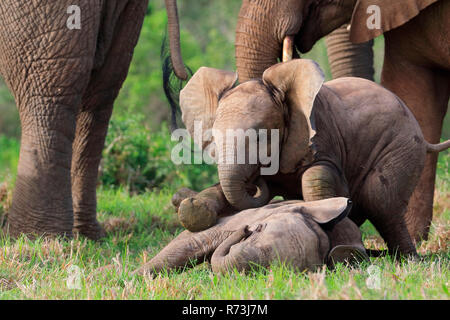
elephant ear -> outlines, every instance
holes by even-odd
[[[305,215],[311,218],[323,228],[327,230],[332,228],[343,219],[347,216],[352,206],[352,202],[348,198],[342,197],[334,197],[336,198],[331,198],[301,203],[298,206],[300,213]]]
[[[215,120],[219,97],[226,91],[233,87],[237,79],[237,73],[205,67],[201,67],[193,76],[180,93],[180,105],[182,113],[182,120],[190,134],[194,139],[194,125],[197,121],[202,127],[202,149],[211,142],[208,137],[204,136],[206,130],[211,129]]]
[[[263,80],[268,87],[273,86],[284,95],[284,100],[288,108],[289,118],[287,137],[284,138],[280,160],[280,172],[287,173],[294,171],[299,162],[308,154],[311,140],[315,133],[310,119],[315,98],[319,91],[324,81],[324,75],[318,64],[311,60],[305,59],[296,59],[286,62],[277,64],[267,69],[263,75]]]
[[[414,0],[392,1],[386,4],[386,0],[358,0],[355,6],[351,20],[350,39],[352,43],[360,43],[368,41],[380,35],[385,32],[398,27],[404,24],[419,14],[419,12],[439,0]],[[378,18],[379,25],[376,23]]]

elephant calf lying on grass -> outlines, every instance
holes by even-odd
[[[218,163],[220,185],[201,193],[216,193],[217,202],[201,196],[184,200],[180,205],[179,216],[184,226],[191,231],[198,231],[213,225],[219,213],[232,207],[239,210],[266,205],[274,196],[282,196],[285,200],[298,199],[310,201],[336,197],[346,197],[353,200],[353,209],[348,217],[359,226],[368,218],[386,242],[391,253],[416,255],[414,240],[427,235],[421,232],[429,227],[432,216],[420,216],[411,208],[407,211],[408,202],[423,169],[427,152],[439,152],[450,146],[450,141],[434,145],[425,141],[420,128],[412,113],[397,96],[373,82],[359,78],[342,78],[323,83],[324,77],[318,65],[311,60],[299,59],[272,66],[265,71],[262,78],[235,85],[237,74],[210,68],[200,68],[181,92],[180,99],[183,120],[192,137],[196,132],[196,123],[201,122],[204,131],[213,128],[211,140],[202,141],[203,147],[210,145],[217,154],[225,154],[226,159],[235,159],[237,146],[217,137],[225,137],[230,129],[243,132],[264,130],[279,132],[279,139],[268,140],[267,151],[276,145],[280,151],[276,158],[279,162],[279,172],[273,175],[260,175],[264,163],[259,157],[254,164]],[[246,142],[245,159],[249,159],[255,154]],[[257,192],[251,190],[250,185],[257,186]]]
[[[312,270],[325,263],[329,265],[339,262],[350,261],[360,261],[368,258],[362,242],[359,229],[351,220],[346,217],[351,207],[351,202],[346,198],[340,197],[308,202],[297,200],[286,201],[269,204],[263,207],[244,210],[236,214],[220,218],[215,226],[203,231],[194,233],[187,230],[183,232],[171,242],[159,253],[138,271],[141,275],[147,272],[153,273],[184,267],[209,259],[214,272],[222,272],[236,268],[239,271],[248,271],[255,265],[267,267],[272,263],[280,262],[293,267],[301,272],[306,269]]]

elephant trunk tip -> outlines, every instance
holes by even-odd
[[[249,229],[248,224],[242,228],[238,230],[233,233],[218,247],[214,253],[211,258],[211,265],[213,272],[218,273],[224,273],[234,268],[242,269],[241,262],[238,256],[230,256],[230,250],[232,246],[249,237],[252,233]]]
[[[225,179],[220,179],[220,170],[219,172],[219,178],[221,182],[222,189],[227,200],[234,208],[239,210],[243,210],[251,208],[260,207],[266,204],[270,201],[270,192],[266,182],[262,177],[258,177],[254,184],[256,188],[256,192],[252,195],[247,189],[248,185],[245,181],[232,180],[228,181]]]
[[[186,81],[188,78],[189,77],[187,72],[186,71],[186,70],[182,61],[179,64],[173,61],[173,56],[172,59],[172,64],[174,67],[174,73],[177,77],[179,79],[183,81]],[[184,67],[178,67],[178,65],[182,65]]]

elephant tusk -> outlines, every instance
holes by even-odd
[[[284,62],[289,61],[293,59],[294,39],[294,36],[287,36],[284,38],[283,45],[283,49],[282,62]]]

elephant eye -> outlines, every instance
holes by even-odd
[[[261,232],[263,228],[263,225],[261,224],[259,224],[256,229],[255,231],[257,232]]]
[[[265,223],[263,224],[259,224],[255,226],[252,226],[250,229],[253,235],[253,233],[258,233],[265,229],[265,228],[267,224]]]

